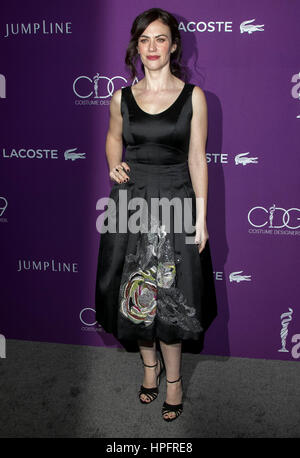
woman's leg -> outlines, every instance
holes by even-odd
[[[160,340],[160,345],[164,360],[166,369],[166,379],[170,381],[175,381],[180,377],[181,373],[181,358],[182,342],[180,341],[177,343],[171,344],[167,344]],[[182,402],[182,386],[181,380],[175,383],[167,383],[167,393],[166,402],[170,404],[178,404]],[[166,418],[171,418],[176,416],[174,412],[170,412],[163,415]]]
[[[144,363],[152,366],[157,363],[156,345],[156,341],[146,341],[138,340],[139,349]],[[144,366],[144,373],[143,386],[146,388],[151,388],[156,386],[157,376],[160,370],[160,361],[156,367],[148,367]],[[146,395],[142,394],[140,396],[143,401],[149,402],[149,398]]]

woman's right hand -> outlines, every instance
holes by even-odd
[[[112,181],[114,181],[118,183],[122,183],[128,181],[129,181],[129,176],[125,173],[130,171],[130,169],[129,165],[125,162],[121,162],[121,163],[117,165],[110,171],[109,175]]]

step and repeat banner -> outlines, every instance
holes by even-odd
[[[208,209],[208,226],[218,303],[218,315],[206,334],[202,354],[298,361],[300,357],[299,258],[300,215],[299,208],[300,56],[299,24],[300,20],[300,2],[279,0],[224,1],[172,0],[162,2],[103,0],[12,1],[1,4],[0,27],[0,111],[1,115],[0,162],[1,297],[0,334],[6,338],[96,346],[119,347],[120,343],[96,324],[94,299],[97,260],[100,237],[96,224],[102,212],[96,208],[98,200],[108,195],[112,186],[105,154],[105,142],[109,119],[109,104],[113,92],[132,83],[124,61],[132,23],[138,14],[152,7],[160,7],[172,13],[178,19],[183,45],[183,63],[188,69],[188,81],[201,87],[205,92],[208,108],[208,139],[206,148],[209,178]],[[137,81],[144,77],[140,68]]]

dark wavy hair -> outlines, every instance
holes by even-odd
[[[126,52],[125,63],[129,70],[133,81],[137,75],[136,62],[138,58],[138,52],[137,50],[138,40],[140,36],[148,26],[149,24],[158,19],[160,20],[170,28],[172,44],[176,43],[177,45],[176,49],[170,56],[170,69],[171,73],[179,78],[186,77],[185,72],[181,64],[182,50],[181,36],[179,30],[179,24],[176,18],[168,12],[160,8],[152,8],[145,11],[136,17],[134,21],[130,32],[131,34],[131,38]],[[145,74],[143,63],[142,65],[143,74]]]

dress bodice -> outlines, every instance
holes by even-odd
[[[125,160],[148,164],[173,164],[187,161],[188,157],[190,134],[190,123],[192,116],[192,102],[191,98],[194,85],[190,83],[185,83],[184,87],[179,95],[172,105],[165,110],[157,114],[150,114],[141,109],[134,98],[130,85],[122,88],[121,107],[121,113],[123,117],[123,142],[126,149],[125,156]]]

